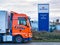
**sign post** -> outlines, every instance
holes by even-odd
[[[49,29],[49,4],[38,4],[38,30],[41,31],[47,31],[48,33]]]

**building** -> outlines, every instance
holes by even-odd
[[[55,31],[55,30],[60,31],[60,22],[50,22],[49,24],[49,28],[50,32]]]

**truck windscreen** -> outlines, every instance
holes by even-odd
[[[18,24],[21,25],[27,25],[27,23],[26,20],[27,22],[26,18],[22,17],[19,17],[18,20]]]

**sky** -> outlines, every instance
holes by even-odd
[[[31,19],[32,20],[37,20],[38,16],[38,6],[37,8],[38,2],[37,4],[38,0],[0,0],[0,10],[1,10],[14,11],[14,12],[27,14]]]
[[[49,17],[50,21],[54,21],[53,20],[55,21],[56,19],[60,19],[60,0],[39,0],[39,3],[48,3],[49,5]]]
[[[5,10],[11,12],[9,11],[13,11],[19,13],[24,13],[28,15],[31,19],[32,20],[37,20],[38,18],[38,4],[40,4],[45,3],[43,4],[48,3],[49,5],[49,15],[50,21],[52,21],[56,19],[56,18],[60,18],[60,0],[0,0],[0,10]]]

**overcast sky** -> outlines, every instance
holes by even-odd
[[[56,16],[57,18],[60,17],[60,0],[0,0],[0,10],[1,10],[14,11],[20,13],[25,13],[32,18],[33,21],[33,19],[37,20],[38,18],[38,4],[44,3],[48,3],[49,5],[49,11],[50,9],[49,14],[50,20],[54,19]]]
[[[59,18],[60,20],[60,0],[39,0],[39,3],[49,3],[49,13],[50,21],[51,21],[55,20]]]

